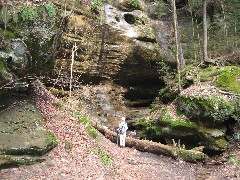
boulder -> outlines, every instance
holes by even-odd
[[[202,85],[204,86],[192,86],[181,93],[177,99],[176,98],[177,109],[182,112],[193,121],[195,121],[198,123],[203,123],[207,127],[212,127],[220,125],[224,123],[224,122],[237,115],[238,110],[236,105],[237,103],[236,99],[230,96],[225,95],[220,92],[219,91],[216,87],[207,85],[207,86]]]
[[[138,131],[138,136],[142,139],[149,139],[160,142],[168,144],[173,144],[172,138],[176,141],[180,141],[180,144],[185,146],[186,148],[190,148],[194,147],[203,146],[205,151],[218,152],[222,152],[226,150],[228,145],[226,138],[226,129],[223,125],[216,127],[209,128],[205,127],[203,123],[199,124],[195,122],[191,121],[182,114],[177,114],[173,107],[167,106],[162,108],[160,114],[156,120],[146,120],[142,119],[136,123],[136,128]]]
[[[33,162],[42,159],[40,156],[44,154],[50,150],[58,144],[55,138],[51,133],[47,131],[40,125],[41,116],[36,108],[30,101],[25,98],[9,97],[1,97],[0,128],[0,166],[7,164],[13,164],[13,162],[20,163],[20,164]]]

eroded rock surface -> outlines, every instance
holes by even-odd
[[[53,148],[57,144],[55,137],[50,133],[41,127],[40,122],[41,118],[40,114],[34,105],[25,97],[16,97],[1,97],[0,102],[1,102],[0,123],[0,157],[1,161],[0,165],[11,163],[12,164],[28,164],[37,161],[42,158],[34,158],[31,156],[39,156],[44,154]]]

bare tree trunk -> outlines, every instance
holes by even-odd
[[[69,95],[71,98],[72,92],[72,86],[73,72],[74,59],[75,55],[74,57],[76,50],[77,52],[78,47],[77,49],[76,43],[75,41],[73,48],[72,47],[72,52],[71,62],[70,73],[70,86]]]
[[[179,42],[180,44],[178,33],[177,18],[176,9],[175,0],[172,0],[172,7],[173,13],[174,27],[175,37],[176,49],[176,53],[175,57],[177,62],[177,66],[178,80],[178,89],[180,93],[181,89],[181,74],[180,72],[182,68],[181,69],[181,65],[179,57],[179,50],[183,50],[180,48],[179,47]]]
[[[208,48],[207,50],[208,42],[208,37],[207,22],[207,0],[203,0],[203,25],[204,35],[203,40],[204,38],[203,47],[203,62],[205,62],[208,58]]]

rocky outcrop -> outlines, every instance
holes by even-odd
[[[11,165],[30,164],[44,160],[41,156],[56,146],[57,143],[55,137],[49,132],[43,129],[40,124],[41,116],[37,109],[29,101],[26,97],[17,97],[14,96],[10,97],[1,97],[0,102],[1,100],[0,125],[0,166]]]
[[[97,20],[91,19],[83,15],[74,15],[69,22],[69,29],[76,29],[76,35],[67,32],[64,36],[66,44],[64,44],[58,59],[57,61],[58,67],[61,67],[65,69],[70,69],[72,48],[74,43],[76,42],[78,49],[73,67],[73,71],[78,80],[88,83],[92,83],[97,84],[107,82],[111,82],[117,86],[121,86],[126,89],[124,96],[127,106],[145,106],[149,105],[157,93],[159,88],[163,83],[158,77],[157,66],[156,62],[160,59],[158,50],[159,48],[152,29],[151,28],[151,21],[144,11],[137,10],[129,11],[121,10],[107,3],[103,8],[103,14],[101,14],[101,20]]]
[[[239,122],[239,105],[238,107],[239,99],[233,94],[227,94],[213,86],[201,84],[203,85],[194,85],[182,91],[178,96],[174,102],[167,105],[162,105],[159,107],[154,108],[149,120],[140,120],[135,124],[140,138],[145,138],[166,143],[172,143],[172,139],[178,140],[188,148],[199,146],[203,146],[205,152],[210,153],[222,152],[227,150],[229,138],[233,135],[234,126]]]
[[[0,33],[4,35],[0,39],[0,88],[8,83],[8,87],[14,88],[15,84],[18,84],[26,81],[28,75],[40,76],[41,75],[50,75],[53,69],[54,65],[54,61],[56,53],[56,48],[58,45],[59,36],[61,31],[55,26],[54,28],[54,24],[58,19],[59,17],[52,18],[46,17],[48,15],[44,14],[43,16],[43,20],[39,20],[31,23],[25,21],[21,21],[17,23],[8,23],[8,27],[5,29],[0,28]]]
[[[240,118],[237,115],[236,105],[237,103],[235,98],[230,96],[227,96],[223,94],[221,94],[217,88],[213,86],[192,86],[192,87],[187,89],[187,90],[182,92],[178,98],[176,99],[177,107],[183,113],[192,120],[194,120],[198,122],[204,122],[205,126],[210,127],[218,126],[219,125],[223,124],[223,122],[228,120],[232,117],[236,116],[236,118]]]

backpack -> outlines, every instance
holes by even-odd
[[[119,133],[122,134],[125,132],[125,128],[124,123],[121,123],[120,127],[119,128]]]

